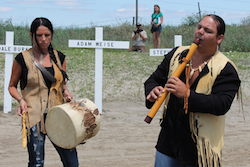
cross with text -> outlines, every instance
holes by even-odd
[[[129,42],[127,41],[103,41],[103,27],[95,27],[95,40],[69,40],[68,43],[68,47],[77,48],[95,48],[95,103],[100,113],[102,113],[102,85],[103,65],[103,48],[116,49],[129,49]]]
[[[4,107],[3,112],[6,113],[7,113],[12,110],[12,98],[8,90],[8,85],[9,85],[12,68],[13,60],[13,53],[18,53],[29,49],[31,46],[13,45],[14,41],[14,32],[8,31],[6,31],[6,45],[0,45],[0,51],[1,53],[5,53],[5,70],[4,89]]]

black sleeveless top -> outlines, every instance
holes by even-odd
[[[22,53],[19,53],[15,58],[15,59],[19,64],[21,66],[22,70],[20,81],[20,86],[22,90],[26,87],[27,83],[27,80],[28,70],[23,57]],[[61,62],[61,64],[62,66],[65,59],[65,55],[62,52],[58,51],[57,50],[59,58]],[[49,89],[50,89],[52,82],[51,82],[42,74],[45,81],[46,85],[48,88]],[[54,71],[53,66],[51,67],[45,67],[52,75],[53,77],[54,75]]]

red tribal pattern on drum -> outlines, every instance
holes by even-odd
[[[83,112],[84,114],[83,121],[82,119],[83,124],[86,128],[86,132],[85,133],[87,134],[87,138],[88,138],[92,137],[93,133],[95,130],[97,126],[96,122],[95,124],[95,118],[96,120],[95,115],[96,117],[99,113],[98,109],[95,109],[95,110],[91,112],[91,110],[85,105],[86,101],[87,100],[83,100],[79,102],[72,102],[69,104],[73,107],[71,108],[74,109],[80,112]]]

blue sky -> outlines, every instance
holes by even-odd
[[[0,19],[4,21],[8,19],[12,19],[13,24],[18,25],[30,24],[35,17],[46,17],[51,20],[55,27],[65,27],[76,26],[81,27],[109,25],[115,25],[128,21],[126,22],[132,23],[132,18],[135,17],[135,6],[136,0],[61,0],[0,0]],[[250,16],[250,0],[177,0],[138,0],[138,21],[144,24],[149,24],[154,4],[158,4],[159,5],[164,16],[164,25],[177,25],[181,24],[184,18],[189,15],[198,13],[198,1],[199,3],[201,12],[214,13],[222,17],[227,24],[239,24],[241,20],[249,16]]]

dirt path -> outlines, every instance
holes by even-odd
[[[85,167],[152,167],[154,163],[155,146],[160,128],[158,125],[159,111],[150,125],[143,121],[149,110],[146,109],[143,102],[104,102],[103,107],[104,111],[102,115],[101,126],[100,130],[97,135],[86,142],[86,144],[77,146],[80,166]],[[238,112],[239,106],[237,102],[234,102],[231,109],[227,115],[224,140],[225,144],[223,151],[223,163],[224,167],[240,167],[238,166],[250,167],[250,139],[250,115],[248,110],[249,106],[245,106],[245,119],[244,121],[242,113]],[[20,119],[14,111],[7,114],[0,113],[0,165],[2,167],[7,167],[18,166],[22,167],[27,166],[28,159],[27,150],[22,148],[21,143],[21,133],[20,129],[21,124]],[[62,166],[58,155],[48,139],[46,139],[45,162],[45,166],[54,167]]]

